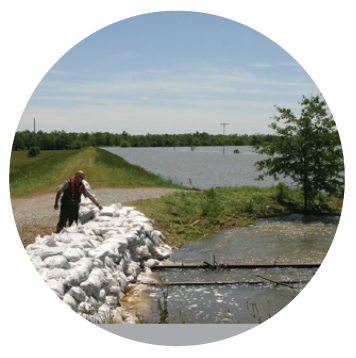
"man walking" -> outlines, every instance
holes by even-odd
[[[58,190],[55,199],[54,209],[58,211],[58,201],[62,193],[61,205],[59,221],[57,225],[57,233],[59,233],[66,225],[67,220],[69,220],[69,226],[72,226],[73,221],[77,222],[79,214],[79,204],[81,201],[81,197],[82,193],[86,198],[88,198],[102,211],[102,207],[97,201],[90,191],[89,183],[84,180],[86,174],[82,171],[77,171],[74,177],[72,177],[64,182],[62,186]]]

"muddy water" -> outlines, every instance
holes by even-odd
[[[137,313],[147,323],[157,323],[165,321],[169,323],[248,323],[263,322],[284,308],[307,285],[302,281],[311,280],[317,269],[270,268],[272,269],[222,269],[217,271],[203,270],[174,269],[154,272],[151,277],[159,282],[230,281],[265,281],[254,275],[259,275],[277,281],[299,281],[291,288],[267,282],[255,285],[244,284],[201,286],[141,286],[140,305],[136,307]],[[187,244],[172,254],[171,262],[200,263],[204,261],[212,262],[214,254],[217,262],[233,264],[292,263],[321,263],[330,247],[338,225],[339,217],[317,218],[305,218],[299,214],[286,217],[263,220],[250,227],[230,229],[204,236],[195,242]]]

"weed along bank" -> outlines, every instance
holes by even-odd
[[[27,253],[38,272],[48,285],[59,298],[72,309],[90,322],[98,324],[111,323],[135,323],[135,314],[121,306],[121,300],[135,283],[140,272],[144,271],[149,272],[151,267],[170,257],[171,248],[165,244],[163,235],[158,231],[154,229],[154,221],[148,218],[133,207],[121,207],[121,203],[105,207],[101,212],[86,198],[80,205],[80,224],[65,228],[59,233],[36,238],[34,243],[26,247]]]

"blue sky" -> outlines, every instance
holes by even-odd
[[[236,22],[212,15],[189,12],[162,12],[137,16],[108,26],[86,38],[67,52],[48,72],[34,91],[21,117],[17,130],[33,129],[33,118],[36,118],[36,129],[45,131],[60,130],[79,132],[105,132],[120,133],[124,130],[132,134],[207,132],[213,134],[223,133],[220,123],[227,122],[226,133],[272,133],[268,125],[271,121],[270,117],[277,113],[274,105],[291,108],[298,114],[300,97],[319,94],[318,88],[300,65],[286,52],[271,40],[252,29]]]

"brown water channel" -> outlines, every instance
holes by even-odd
[[[172,269],[153,272],[153,278],[161,283],[171,282],[262,281],[256,274],[277,281],[299,281],[292,288],[267,282],[255,285],[247,284],[193,286],[144,286],[141,295],[141,301],[146,303],[137,307],[137,313],[148,323],[252,323],[263,322],[278,312],[291,302],[306,285],[303,281],[311,280],[318,269],[312,268],[273,268],[259,269],[225,269],[215,270],[193,269]],[[300,214],[272,219],[262,220],[250,227],[225,230],[207,235],[194,242],[185,245],[174,252],[170,260],[175,263],[199,264],[205,261],[212,262],[214,254],[217,262],[228,264],[318,263],[322,262],[329,249],[335,234],[339,220],[338,216],[324,218],[312,217],[306,218]]]

